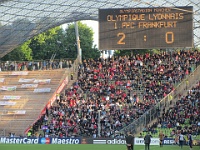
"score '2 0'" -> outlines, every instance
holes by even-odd
[[[166,32],[165,37],[165,41],[167,44],[171,44],[174,43],[174,33],[172,32]],[[124,41],[126,37],[125,33],[121,32],[120,31],[117,35],[117,37],[121,37],[120,38],[117,43],[117,44],[121,45],[125,44],[125,41]],[[145,37],[144,41],[146,41],[146,36],[143,37]]]

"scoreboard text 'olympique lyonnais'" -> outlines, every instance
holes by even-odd
[[[99,47],[101,50],[118,49],[133,49],[156,48],[174,48],[189,47],[193,47],[193,6],[187,6],[185,7],[166,7],[144,8],[128,8],[106,9],[99,9]]]

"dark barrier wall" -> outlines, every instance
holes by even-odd
[[[10,138],[6,137],[1,137],[0,139],[0,143],[11,144],[81,144],[81,138],[29,138],[23,137],[25,138],[17,137]]]
[[[166,145],[173,145],[178,144],[174,142],[176,141],[172,138],[166,138],[163,140],[163,144]],[[196,146],[200,145],[200,140],[193,140],[193,145]],[[184,141],[184,144],[187,145],[187,143],[188,142]]]
[[[7,144],[123,144],[121,145],[126,144],[126,142],[124,138],[83,138],[79,137],[75,138],[43,138],[45,137],[40,138],[36,138],[18,137],[0,137],[0,143]],[[165,138],[163,142],[164,145],[174,145],[175,143],[174,139],[172,138]],[[137,138],[136,136],[135,141],[135,145],[144,145],[143,138]],[[158,138],[152,138],[152,145],[159,145],[159,143]],[[200,140],[194,140],[193,143],[194,146],[199,145],[200,145]],[[186,141],[185,144],[187,144]]]

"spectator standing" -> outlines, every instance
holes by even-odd
[[[183,136],[182,130],[179,135],[179,145],[181,150],[182,150],[183,146],[184,138],[184,134]]]
[[[190,149],[191,150],[192,150],[193,139],[192,136],[191,132],[189,132],[188,137],[188,142]]]
[[[73,80],[73,73],[71,73],[71,80]]]
[[[132,135],[129,131],[126,137],[125,136],[126,142],[127,150],[133,150],[134,146],[134,135]]]
[[[145,148],[145,150],[150,150],[151,136],[149,133],[147,133],[144,138]]]
[[[62,69],[63,67],[62,68],[63,64],[63,61],[61,59],[59,63],[59,68]]]
[[[160,147],[163,147],[163,143],[164,135],[162,131],[160,131],[159,136],[160,143]]]

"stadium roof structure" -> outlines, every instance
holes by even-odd
[[[200,45],[200,0],[138,0],[1,0],[0,3],[0,59],[19,45],[36,35],[56,26],[62,25],[62,24],[76,21],[81,20],[94,20],[98,21],[98,9],[113,8],[118,8],[151,7],[163,7],[186,6],[193,6],[194,20],[194,45]]]

